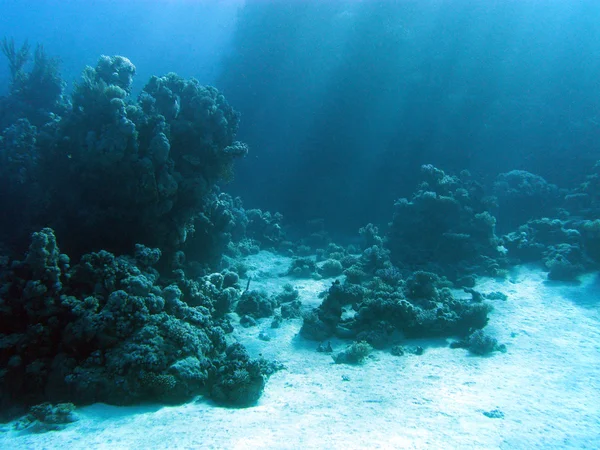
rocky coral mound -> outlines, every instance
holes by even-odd
[[[201,85],[196,79],[184,79],[174,74],[152,78],[136,100],[130,96],[136,68],[127,58],[120,56],[102,56],[95,67],[87,67],[70,97],[60,95],[52,102],[45,102],[46,114],[32,116],[26,107],[21,110],[18,119],[5,115],[0,142],[1,178],[8,195],[0,200],[3,209],[22,203],[19,228],[11,220],[3,223],[3,232],[12,241],[23,242],[32,231],[47,226],[52,227],[68,252],[74,256],[103,249],[120,254],[130,252],[136,242],[158,247],[168,254],[181,249],[199,227],[201,237],[206,221],[219,201],[214,188],[218,181],[231,179],[233,161],[248,154],[248,146],[235,140],[240,118],[216,88]],[[19,105],[18,99],[24,95],[22,87],[12,91],[5,103]],[[44,87],[31,75],[20,83],[29,86],[27,92]],[[46,63],[46,71],[57,70]],[[206,248],[204,254],[211,255],[212,249]]]
[[[322,341],[334,336],[345,339],[353,339],[366,342],[375,348],[384,348],[393,342],[394,336],[411,338],[434,337],[466,336],[474,330],[483,328],[487,323],[491,305],[479,299],[457,299],[449,288],[452,284],[430,272],[417,272],[400,283],[390,284],[377,277],[362,285],[348,283],[334,282],[328,291],[321,305],[305,315],[300,335],[308,339]]]
[[[230,329],[223,320],[223,298],[237,298],[239,291],[222,283],[227,273],[190,280],[179,270],[171,280],[161,280],[157,271],[151,267],[160,259],[160,250],[137,246],[135,257],[117,256],[105,251],[83,255],[79,263],[71,266],[69,258],[60,252],[53,231],[47,228],[34,234],[26,257],[21,262],[4,260],[0,272],[0,381],[0,405],[6,414],[46,401],[81,404],[100,402],[123,405],[146,401],[178,402],[203,394],[220,403],[237,406],[247,406],[257,401],[273,366],[265,361],[251,359],[241,345],[228,343],[225,331]]]
[[[403,198],[396,202],[394,214],[387,237],[386,244],[390,251],[391,261],[397,266],[420,270],[427,270],[453,277],[470,272],[493,273],[495,269],[495,260],[503,256],[498,249],[500,242],[495,233],[495,219],[487,210],[486,199],[483,194],[483,188],[472,180],[467,172],[463,172],[459,177],[449,175],[431,165],[424,165],[421,170],[423,181],[411,199]]]

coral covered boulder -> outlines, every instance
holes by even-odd
[[[464,272],[490,272],[490,261],[501,256],[498,250],[499,241],[495,234],[495,220],[486,209],[480,186],[473,182],[465,172],[459,177],[451,176],[430,165],[422,166],[423,181],[411,199],[402,198],[395,203],[395,209],[386,243],[391,253],[390,257],[394,266],[429,270],[455,277]]]
[[[6,167],[6,183],[12,197],[32,206],[22,213],[20,229],[7,223],[4,231],[12,240],[24,238],[21,228],[28,233],[37,227],[52,226],[67,251],[74,256],[101,249],[122,253],[130,252],[137,241],[160,249],[169,254],[181,249],[196,231],[203,239],[207,221],[214,212],[217,181],[231,179],[233,161],[247,154],[247,145],[234,140],[240,118],[216,88],[201,85],[196,79],[184,79],[174,74],[151,78],[137,100],[130,96],[136,68],[127,58],[120,56],[102,56],[95,67],[86,67],[68,102],[54,101],[44,123],[33,125],[30,111],[23,107],[19,121],[7,117],[0,141],[0,158],[13,168]],[[212,256],[212,248],[197,253]],[[11,201],[8,197],[0,207],[9,207]],[[8,99],[22,95],[15,91]],[[220,233],[223,227],[216,225],[216,233]]]
[[[103,251],[84,255],[78,264],[71,266],[69,258],[60,252],[52,229],[45,229],[33,235],[29,251],[24,260],[4,263],[0,270],[0,343],[0,404],[6,414],[46,401],[53,402],[131,404],[146,400],[177,402],[205,393],[226,404],[245,405],[258,399],[267,377],[263,370],[264,364],[252,359],[240,347],[232,357],[225,340],[225,331],[213,314],[230,287],[216,286],[208,276],[193,289],[192,280],[179,279],[177,284],[161,282],[158,272],[149,265],[158,262],[159,252],[138,245],[135,259]]]

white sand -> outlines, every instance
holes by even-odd
[[[315,352],[316,344],[298,338],[301,320],[285,321],[280,329],[270,329],[270,318],[259,322],[259,327],[237,330],[234,335],[244,343],[252,354],[281,360],[288,368],[272,376],[258,405],[247,409],[220,408],[202,400],[177,407],[152,406],[129,408],[95,405],[78,410],[81,420],[61,431],[35,435],[6,430],[0,433],[0,449],[322,449],[397,448],[471,449],[600,448],[600,281],[596,275],[585,277],[581,285],[549,284],[538,269],[522,268],[508,281],[484,280],[477,288],[484,292],[501,291],[508,295],[508,301],[496,301],[487,330],[508,346],[507,354],[496,353],[489,357],[475,357],[460,349],[448,349],[446,340],[405,343],[427,347],[423,356],[395,357],[379,350],[362,366],[335,365],[330,355]],[[277,292],[290,279],[277,276],[288,268],[289,260],[263,252],[248,259],[254,267],[252,287]],[[301,290],[301,299],[306,306],[319,304],[318,293],[329,285],[330,281],[291,280]],[[487,418],[483,411],[502,410],[505,418]],[[273,337],[268,343],[257,338],[260,330]],[[333,340],[334,350],[339,351],[346,344]]]

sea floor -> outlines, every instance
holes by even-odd
[[[334,365],[331,355],[315,351],[317,344],[298,338],[301,320],[284,321],[280,329],[271,329],[271,319],[260,320],[258,327],[246,329],[237,326],[234,336],[246,345],[251,354],[281,361],[288,368],[271,376],[258,406],[244,409],[221,408],[202,400],[175,407],[152,405],[140,407],[115,407],[99,404],[78,409],[80,420],[59,431],[35,434],[14,431],[7,425],[0,431],[0,449],[274,449],[503,449],[600,448],[600,275],[585,276],[580,284],[548,283],[540,269],[520,267],[505,281],[485,279],[476,288],[483,292],[501,291],[508,296],[506,301],[496,300],[487,331],[507,346],[507,352],[484,357],[471,356],[463,349],[450,349],[446,340],[426,340],[403,342],[408,345],[425,347],[425,354],[396,357],[384,351],[376,351],[362,366]],[[300,290],[300,297],[306,309],[321,304],[317,294],[329,286],[331,280],[292,280],[281,275],[289,265],[289,259],[266,252],[248,258],[253,279],[251,289],[262,288],[277,293],[289,281]],[[344,348],[346,343],[332,339],[335,352]],[[272,339],[268,342],[257,338],[261,330]]]

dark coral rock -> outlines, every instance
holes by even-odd
[[[508,297],[507,295],[503,293],[498,291],[496,291],[485,294],[484,293],[484,297],[489,300],[498,300],[505,301],[509,298]]]
[[[471,275],[467,275],[456,280],[456,285],[465,288],[471,288],[475,287],[476,283],[476,279],[475,277]]]
[[[505,415],[504,414],[501,410],[497,409],[493,409],[495,410],[485,411],[482,414],[489,418],[498,419],[504,419]]]
[[[564,244],[549,253],[545,259],[544,263],[548,270],[548,279],[556,281],[577,281],[577,277],[584,273],[585,269],[583,265],[578,263],[577,261],[581,256],[581,252],[566,244]]]
[[[286,303],[281,306],[281,317],[285,319],[291,319],[301,317],[301,310],[302,304],[300,300],[294,300],[294,301]]]
[[[383,289],[375,283],[373,289],[365,292],[363,301],[356,306],[357,314],[349,323],[359,336],[382,337],[372,342],[379,342],[383,345],[385,337],[396,331],[408,337],[440,337],[456,335],[467,335],[471,329],[482,328],[487,322],[487,317],[491,308],[486,302],[478,303],[456,299],[448,288],[444,287],[446,283],[436,275],[425,272],[417,272],[408,280],[403,290],[397,290],[387,287]]]
[[[244,327],[244,328],[248,328],[253,327],[258,325],[255,319],[249,315],[245,315],[240,318],[240,325]]]
[[[258,209],[251,209],[246,211],[248,222],[246,229],[246,235],[250,238],[254,239],[263,244],[267,248],[277,248],[284,239],[284,234],[281,223],[284,217],[279,213],[264,212]]]
[[[362,254],[360,260],[362,269],[368,273],[373,273],[380,270],[384,269],[390,266],[389,258],[390,252],[384,248],[375,245],[365,249]]]
[[[600,161],[597,161],[581,185],[569,193],[565,198],[565,207],[574,215],[582,217],[589,220],[596,220],[600,214]]]
[[[319,273],[324,277],[335,277],[341,275],[343,271],[343,267],[340,261],[333,259],[326,259],[323,263],[319,269]]]
[[[283,315],[281,314],[275,314],[271,323],[271,328],[280,328],[283,321]]]
[[[299,292],[291,283],[286,283],[283,287],[280,293],[276,294],[275,298],[277,302],[281,304],[291,302],[297,300],[299,296]]]
[[[495,351],[505,351],[505,347],[499,344],[496,338],[490,336],[486,334],[483,330],[479,329],[472,333],[468,338],[467,343],[467,347],[470,352],[476,355],[485,355],[491,353]]]
[[[223,287],[225,288],[232,287],[236,288],[239,287],[239,276],[237,273],[227,270],[223,272]]]
[[[557,186],[547,183],[543,177],[522,170],[515,170],[498,175],[494,186],[494,193],[498,200],[499,212],[498,210],[499,227],[505,231],[512,230],[530,220],[552,215],[553,209],[558,207],[559,193]]]
[[[420,356],[424,354],[424,348],[420,346],[416,346],[409,349],[409,353],[413,354],[417,356]]]
[[[487,207],[481,194],[481,188],[467,176],[453,177],[430,165],[422,166],[422,174],[424,181],[410,199],[401,199],[396,202],[394,215],[386,242],[392,262],[396,266],[417,269],[431,270],[455,277],[470,272],[476,272],[483,256],[494,258],[501,256],[498,251],[499,241],[495,234],[495,219],[486,211]]]
[[[392,334],[395,327],[388,322],[382,321],[381,322],[373,324],[368,330],[362,331],[356,335],[357,340],[366,342],[376,349],[382,349],[388,346]]]
[[[402,279],[402,274],[400,270],[396,267],[391,265],[386,266],[386,267],[379,269],[374,274],[390,286],[397,286],[401,283]]]
[[[135,244],[135,258],[137,262],[141,265],[146,266],[152,266],[158,263],[160,259],[161,255],[160,249],[156,248],[149,248],[145,246],[140,244]]]
[[[368,223],[367,225],[359,229],[359,234],[361,237],[361,245],[362,251],[370,247],[374,246],[383,247],[383,238],[379,234],[379,228],[371,223]]]
[[[463,290],[472,296],[472,302],[479,303],[483,301],[485,297],[484,296],[481,292],[475,290],[470,288],[464,288]]]
[[[359,259],[355,256],[350,255],[346,255],[339,260],[345,270],[351,267],[359,262]]]
[[[496,351],[502,352],[506,352],[506,345],[498,343],[497,339],[489,335],[482,329],[476,330],[463,340],[451,343],[450,348],[464,348],[469,350],[469,352],[475,355],[482,356],[488,355]]]
[[[600,218],[595,220],[588,220],[577,224],[581,232],[585,252],[591,259],[597,263],[600,263]]]
[[[275,299],[269,297],[267,293],[263,291],[251,290],[243,293],[238,302],[236,308],[236,312],[240,315],[249,315],[255,318],[260,318],[272,316],[277,303]]]
[[[267,332],[262,331],[260,333],[259,331],[258,339],[262,340],[267,342],[271,340],[271,336],[266,333]]]
[[[225,357],[219,362],[217,371],[212,375],[210,383],[211,385],[210,396],[215,402],[226,406],[245,407],[252,406],[257,402],[263,392],[267,376],[265,375],[260,361],[251,359],[244,348],[239,344],[233,344],[227,348]]]
[[[15,424],[15,428],[19,431],[27,430],[28,432],[39,433],[50,431],[56,431],[64,429],[69,424],[78,421],[79,417],[75,412],[76,406],[71,403],[59,403],[55,405],[46,402],[41,404],[32,406],[27,415],[20,419]]]
[[[395,345],[390,349],[390,353],[394,356],[404,356],[406,353],[406,349],[401,345]]]
[[[334,332],[331,325],[321,320],[318,313],[318,309],[314,309],[304,314],[303,315],[303,323],[299,334],[306,339],[316,341],[322,341],[332,336]]]
[[[581,274],[588,270],[592,270],[597,267],[597,263],[594,259],[594,245],[590,242],[589,224],[591,222],[581,221],[566,221],[544,218],[545,219],[532,220],[520,227],[518,231],[504,236],[504,242],[509,256],[514,263],[533,262],[542,262],[549,271],[548,278],[552,280],[573,281]]]
[[[318,276],[317,267],[315,262],[312,258],[308,257],[303,257],[299,258],[296,258],[293,260],[287,273],[292,276],[299,278],[313,278]]]
[[[359,264],[355,264],[350,267],[343,272],[346,277],[346,282],[354,284],[360,284],[368,278],[368,274],[363,270]]]
[[[218,181],[230,178],[233,162],[247,153],[245,145],[234,141],[240,117],[215,88],[202,86],[194,79],[186,80],[173,74],[160,78],[152,78],[136,102],[130,95],[135,68],[127,58],[102,56],[95,67],[87,67],[74,89],[69,102],[53,101],[54,110],[48,112],[45,119],[29,126],[16,120],[0,129],[5,130],[0,149],[0,159],[25,181],[34,175],[35,182],[20,183],[13,177],[7,177],[16,199],[44,199],[30,204],[35,208],[22,213],[21,227],[28,231],[42,223],[53,227],[65,248],[76,257],[102,247],[121,254],[129,251],[138,241],[171,254],[183,247],[193,235],[200,240],[198,257],[214,258],[215,253],[209,245],[220,245],[229,238],[223,228],[224,214],[214,210],[215,185]],[[10,238],[22,239],[20,229],[6,225]],[[21,107],[21,117],[31,121],[37,113]],[[203,226],[202,215],[211,224]],[[206,239],[206,228],[212,239]],[[10,95],[16,100],[20,93]],[[54,77],[48,72],[48,80]]]
[[[373,349],[368,343],[363,341],[358,341],[360,342],[355,342],[339,353],[333,356],[334,362],[337,364],[362,364],[366,359],[369,355]]]
[[[80,263],[70,267],[67,257],[60,253],[52,230],[46,229],[34,234],[26,260],[0,266],[0,291],[2,295],[0,322],[3,331],[2,348],[0,355],[1,375],[0,404],[5,414],[16,414],[18,410],[45,401],[66,400],[78,404],[101,402],[113,404],[132,404],[143,401],[181,402],[210,390],[209,375],[220,369],[220,364],[230,364],[222,355],[226,348],[224,320],[214,321],[213,313],[221,298],[234,289],[230,287],[223,289],[221,276],[207,276],[197,280],[188,280],[181,271],[177,283],[163,287],[159,285],[157,271],[133,258],[117,257],[105,251],[84,255]],[[255,398],[260,389],[249,387],[248,398]],[[253,369],[248,371],[251,386],[257,383]]]
[[[302,336],[308,339],[322,341],[333,335],[336,331],[342,316],[342,306],[347,305],[358,304],[364,298],[364,289],[359,286],[348,284],[343,284],[337,281],[332,284],[320,306],[304,316],[303,325],[300,332]]]
[[[108,85],[113,85],[119,87],[127,92],[131,91],[133,80],[136,70],[135,66],[128,59],[121,56],[116,56],[112,57],[106,56],[101,56],[98,62],[95,75],[96,75],[97,79],[101,80]]]
[[[428,299],[435,301],[438,299],[440,283],[441,283],[440,277],[431,272],[417,271],[407,280],[405,287],[405,293],[407,297],[414,300],[419,299]]]
[[[327,342],[327,344],[321,343],[318,346],[316,350],[317,352],[324,353],[332,353],[333,351],[332,347],[330,342]]]

